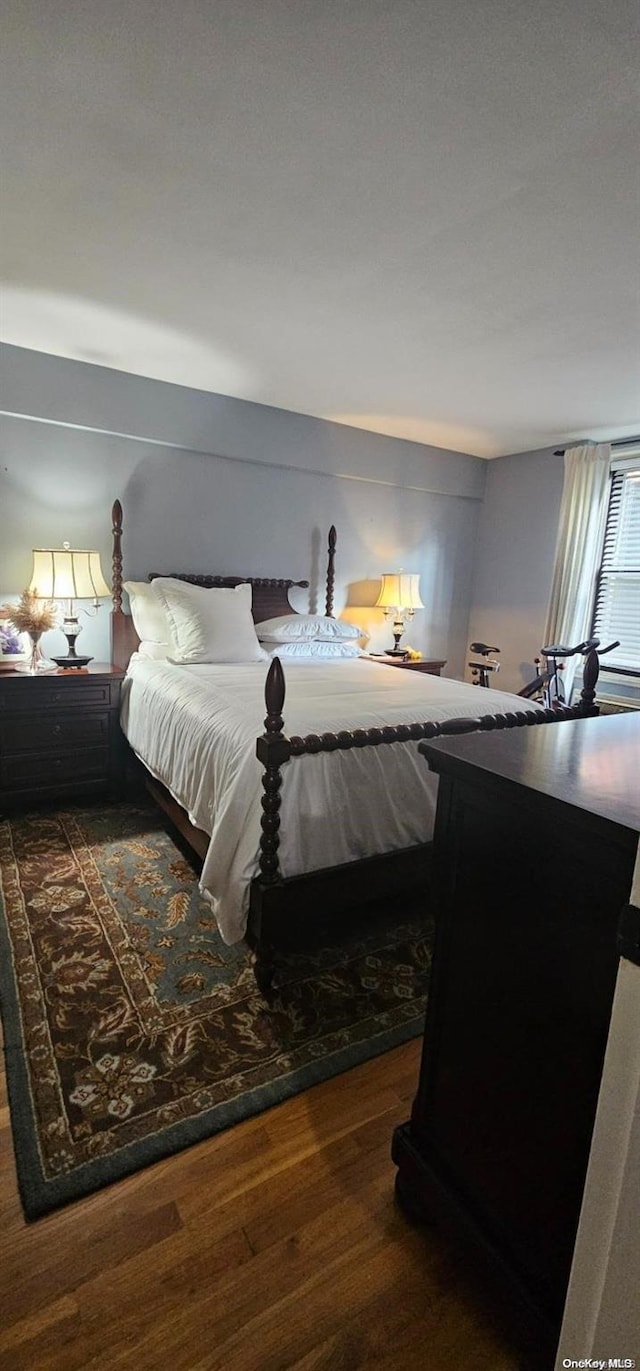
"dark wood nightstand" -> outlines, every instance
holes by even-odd
[[[377,661],[384,665],[394,666],[427,674],[440,676],[442,670],[446,664],[446,660],[432,659],[424,659],[414,660],[371,655],[370,660]]]
[[[104,793],[116,795],[122,790],[125,747],[119,724],[120,694],[124,671],[106,664],[90,663],[87,668],[75,671],[58,671],[32,675],[18,671],[0,675],[0,811],[38,805],[49,800],[81,799]]]

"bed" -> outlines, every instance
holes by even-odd
[[[293,924],[312,920],[328,905],[337,910],[393,893],[399,896],[427,879],[438,782],[418,755],[417,741],[442,735],[550,723],[594,712],[598,660],[588,661],[579,705],[557,711],[522,706],[518,697],[428,675],[391,669],[353,652],[318,658],[292,657],[283,668],[284,645],[262,645],[259,658],[251,649],[240,661],[170,660],[165,653],[150,653],[123,608],[122,547],[122,509],[118,501],[113,507],[113,663],[128,670],[123,689],[122,728],[149,779],[149,787],[202,859],[201,889],[212,905],[222,936],[229,944],[245,937],[253,948],[255,977],[265,995],[271,991],[275,951]],[[155,594],[170,611],[186,600],[187,629],[191,603],[214,605],[207,591],[220,589],[248,598],[254,625],[284,623],[285,637],[307,632],[309,616],[300,615],[289,605],[289,590],[309,586],[306,581],[181,573],[148,573]],[[338,635],[341,627],[333,612],[337,531],[329,532],[323,632]],[[264,732],[258,736],[259,717],[265,711]]]

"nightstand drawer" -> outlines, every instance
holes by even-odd
[[[0,754],[11,755],[16,753],[49,752],[69,748],[75,749],[96,746],[107,747],[109,739],[109,713],[66,713],[44,714],[29,718],[22,716],[10,720],[0,721]]]
[[[84,711],[90,708],[109,708],[117,703],[120,685],[120,680],[93,681],[82,675],[77,681],[67,677],[27,678],[21,689],[15,688],[13,681],[5,683],[5,688],[0,699],[0,710],[4,706],[5,714],[21,713],[33,715],[36,711],[78,708]]]
[[[37,755],[21,754],[8,757],[3,756],[0,762],[0,782],[11,791],[28,790],[36,786],[55,786],[69,782],[107,778],[109,766],[109,751],[107,747],[95,747],[64,753]]]

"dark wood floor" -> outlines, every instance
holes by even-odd
[[[17,1193],[4,1076],[0,1098],[0,1366],[3,1371],[239,1371],[494,1371],[517,1371],[519,1359],[454,1251],[436,1231],[412,1228],[394,1203],[390,1143],[393,1126],[407,1117],[417,1078],[419,1043],[414,1041],[273,1110],[33,1224],[25,1225]]]

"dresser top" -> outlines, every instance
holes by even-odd
[[[640,832],[640,716],[639,712],[560,722],[423,742],[419,747],[433,771],[463,778],[485,772]]]
[[[4,684],[48,682],[53,681],[57,683],[66,680],[84,680],[87,676],[94,677],[100,677],[119,678],[124,676],[125,670],[107,663],[99,663],[91,661],[88,665],[82,668],[65,669],[61,668],[54,668],[32,673],[26,667],[0,671],[0,683]]]

